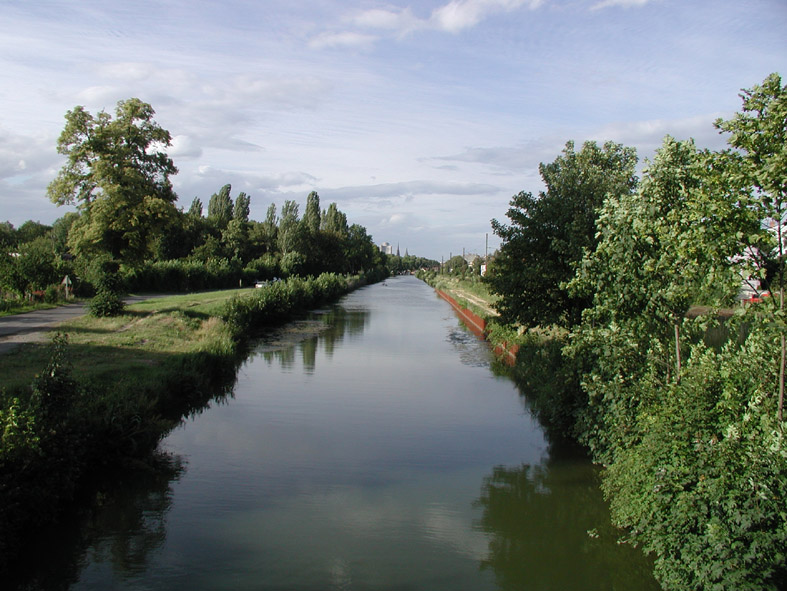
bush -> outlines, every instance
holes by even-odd
[[[99,293],[91,299],[88,305],[88,310],[90,314],[96,317],[111,317],[121,314],[125,306],[123,299],[118,294],[105,291],[99,291]]]
[[[55,285],[51,285],[46,288],[44,295],[44,302],[52,304],[57,303],[60,299],[60,291],[59,286]]]
[[[773,338],[762,329],[742,343],[730,342],[718,352],[701,343],[692,348],[680,380],[662,387],[642,379],[640,390],[657,390],[658,397],[646,392],[640,397],[651,402],[641,410],[638,416],[640,437],[620,452],[605,476],[604,489],[611,502],[613,521],[629,530],[630,539],[655,555],[655,574],[665,589],[762,590],[783,589],[787,572],[787,454],[781,426],[776,421],[776,397],[771,392],[776,381]]]

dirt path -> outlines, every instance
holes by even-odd
[[[451,291],[461,298],[471,303],[480,308],[490,315],[493,316],[497,316],[498,312],[490,306],[488,302],[470,293],[460,289],[452,288]]]

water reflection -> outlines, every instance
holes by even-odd
[[[447,340],[451,345],[458,355],[460,362],[464,365],[471,367],[481,367],[485,368],[489,366],[491,358],[491,353],[487,342],[473,334],[466,326],[465,324],[460,321],[450,329],[447,336]]]
[[[78,580],[89,583],[94,574],[109,569],[114,579],[125,580],[135,577],[147,569],[153,553],[166,541],[166,516],[172,504],[172,486],[184,472],[183,460],[176,456],[159,454],[147,465],[129,469],[114,479],[103,482],[101,488],[94,492],[89,502],[83,502],[78,511],[59,524],[39,533],[36,539],[36,553],[27,553],[15,570],[4,578],[4,588],[17,589],[28,591],[67,589]],[[101,580],[107,580],[105,571]]]
[[[277,360],[281,369],[292,370],[295,366],[297,357],[300,352],[303,371],[309,374],[315,373],[316,361],[320,346],[328,359],[332,358],[335,350],[346,338],[356,337],[362,334],[368,324],[370,313],[366,308],[345,308],[339,305],[327,310],[321,310],[310,313],[306,319],[291,322],[260,337],[251,358],[261,357],[270,365]]]
[[[624,588],[659,589],[651,573],[651,564],[643,559],[638,549],[614,544],[620,533],[611,526],[607,507],[601,497],[594,468],[577,448],[566,444],[562,449],[553,446],[547,460],[538,465],[498,466],[484,479],[481,495],[475,503],[484,510],[477,527],[489,535],[488,556],[481,561],[481,570],[493,570],[498,587],[503,590],[594,589],[604,590]]]

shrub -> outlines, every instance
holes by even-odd
[[[44,302],[52,304],[57,303],[60,299],[60,291],[59,286],[55,285],[51,285],[46,288],[44,295]]]

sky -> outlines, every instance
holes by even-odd
[[[712,149],[724,148],[725,140],[712,125],[717,117],[727,118],[741,108],[740,90],[762,82],[772,71],[787,76],[787,0],[361,0],[225,0],[217,3],[200,0],[0,0],[0,218],[18,226],[28,219],[49,224],[70,210],[48,202],[46,188],[65,161],[55,148],[67,112],[80,104],[94,115],[103,110],[113,114],[118,101],[136,96],[154,107],[156,121],[174,137],[169,154],[180,171],[173,179],[179,207],[187,210],[195,196],[204,203],[225,184],[251,195],[251,219],[263,220],[269,204],[294,199],[303,211],[308,193],[317,190],[324,210],[333,201],[352,223],[364,225],[376,243],[388,242],[411,254],[439,260],[462,252],[483,254],[501,243],[491,230],[490,219],[505,221],[510,199],[522,190],[536,193],[543,188],[537,165],[555,160],[567,142],[612,141],[635,147],[642,161],[651,158],[666,134]]]

